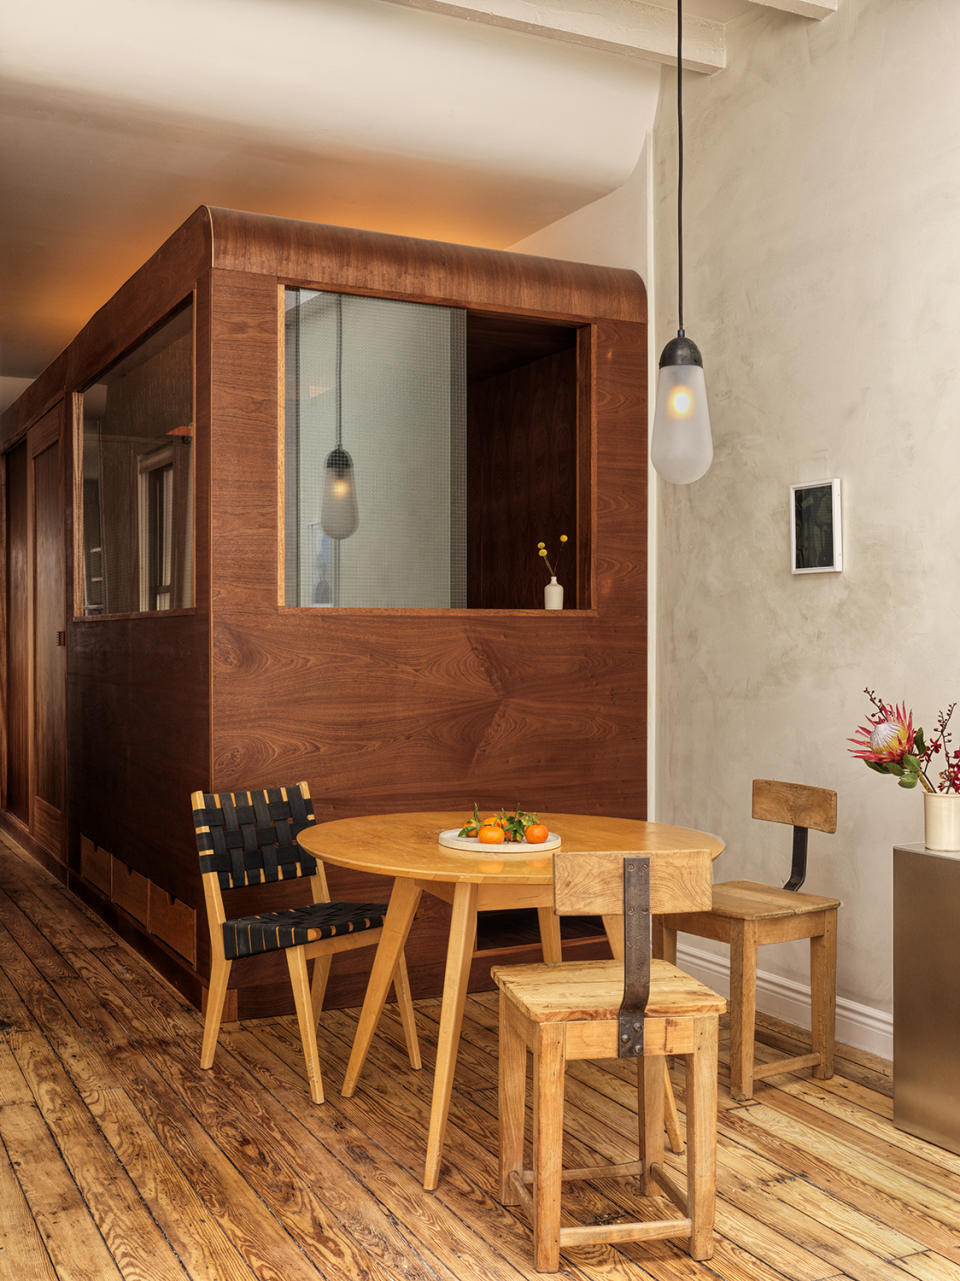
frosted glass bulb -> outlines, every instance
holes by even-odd
[[[704,374],[695,345],[681,337],[668,344],[661,359],[651,449],[651,460],[657,472],[665,480],[674,484],[692,483],[702,477],[712,464],[713,450]]]
[[[356,480],[352,458],[342,446],[338,446],[326,457],[320,521],[324,533],[334,540],[342,540],[350,536],[357,528],[359,523],[356,490]]]

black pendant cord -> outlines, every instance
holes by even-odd
[[[678,133],[678,203],[677,214],[678,238],[678,336],[684,336],[683,299],[683,157],[684,151],[683,136],[682,95],[682,0],[677,0],[677,111]]]
[[[338,294],[337,299],[336,365],[336,444],[338,451],[342,444],[342,357],[343,335],[342,300],[342,295]]]

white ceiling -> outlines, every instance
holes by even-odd
[[[81,21],[75,0],[32,0],[5,8],[0,39],[0,377],[0,408],[45,367],[94,312],[196,207],[203,203],[502,248],[618,187],[632,171],[652,122],[665,48],[644,47],[644,24],[666,37],[677,2],[628,0],[480,0],[479,9],[463,0],[150,0],[84,0]],[[709,70],[716,66],[717,27],[765,0],[685,0],[693,35],[703,31]]]

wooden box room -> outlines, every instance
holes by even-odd
[[[190,793],[309,781],[319,821],[364,813],[502,806],[644,817],[646,806],[646,301],[640,277],[624,271],[202,207],[134,274],[3,416],[2,827],[130,940],[193,1002],[201,1003],[210,958],[189,800]],[[281,956],[236,965],[227,1018],[289,1008],[289,985]],[[414,996],[440,991],[447,906],[425,901],[407,946]],[[472,978],[487,987],[491,963],[540,956],[522,919],[485,919]],[[349,451],[357,529],[328,533],[320,514],[331,453]],[[329,1002],[357,1003],[371,957],[356,951],[334,965]],[[561,532],[569,536],[558,567],[566,608],[545,611],[540,540],[556,555]],[[389,885],[330,868],[334,896],[387,899]],[[283,886],[246,892],[236,911],[277,904]]]

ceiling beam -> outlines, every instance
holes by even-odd
[[[676,58],[676,10],[638,0],[592,0],[588,8],[581,0],[390,0],[394,3],[522,32],[598,50],[673,65]],[[688,15],[684,18],[684,68],[708,74],[726,67],[726,49],[723,23]],[[799,4],[806,0],[783,0]]]
[[[822,19],[836,12],[838,8],[838,0],[750,0],[750,3],[806,17],[817,19]]]

